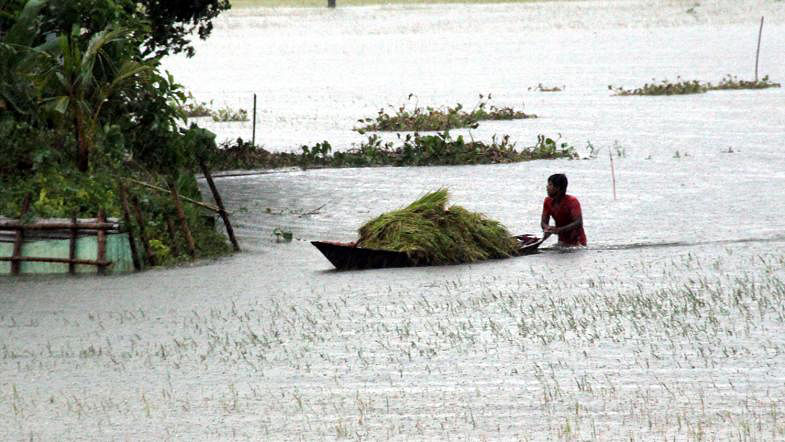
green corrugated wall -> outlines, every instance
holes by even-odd
[[[106,260],[114,263],[107,268],[107,273],[118,273],[134,271],[128,237],[127,233],[107,235],[106,250]],[[24,242],[21,253],[23,256],[42,257],[69,258],[69,240],[64,240],[45,240]],[[68,273],[68,264],[58,263],[22,262],[20,268],[21,274],[37,274]],[[78,239],[76,245],[76,259],[95,260],[97,256],[97,236],[86,236]],[[11,257],[13,250],[13,243],[0,243],[0,256]],[[79,273],[97,273],[97,267],[88,265],[77,265],[75,270]],[[10,273],[11,262],[0,261],[0,275]]]

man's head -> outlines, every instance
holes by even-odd
[[[562,174],[554,174],[549,177],[547,182],[548,184],[546,188],[549,197],[554,198],[566,194],[568,183],[566,175]]]

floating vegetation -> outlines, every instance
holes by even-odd
[[[185,101],[181,108],[186,118],[190,118],[205,117],[212,116],[213,112],[210,108],[210,104],[206,102],[200,102],[196,101],[193,95],[190,92],[187,96]]]
[[[768,75],[767,75],[756,81],[755,80],[751,81],[740,80],[735,76],[728,75],[722,79],[718,85],[710,87],[710,90],[742,89],[754,89],[777,88],[781,87],[780,83],[770,81]]]
[[[770,81],[768,76],[764,76],[762,79],[750,81],[740,80],[735,76],[728,75],[715,85],[709,82],[703,83],[696,80],[684,81],[677,77],[677,82],[671,82],[667,80],[663,80],[658,83],[646,83],[643,87],[628,90],[621,87],[615,87],[609,84],[608,89],[614,92],[614,95],[620,96],[639,95],[678,95],[703,93],[714,90],[745,89],[762,89],[767,88],[780,87],[780,84]]]
[[[404,105],[397,108],[394,114],[389,114],[384,108],[380,109],[376,118],[366,118],[357,121],[366,125],[353,130],[362,134],[369,131],[439,131],[457,128],[477,128],[480,120],[506,120],[536,118],[535,114],[527,114],[509,107],[500,107],[490,104],[491,94],[486,96],[479,94],[480,101],[473,110],[466,112],[461,104],[446,108],[420,107],[415,103],[414,108],[410,110]],[[411,101],[414,95],[410,94],[407,99]]]
[[[528,88],[529,91],[550,92],[560,92],[564,90],[565,86],[560,87],[556,86],[550,87],[543,86],[543,85],[544,84],[540,83],[536,86]]]
[[[186,118],[211,117],[214,122],[235,122],[248,121],[248,112],[244,109],[233,109],[227,106],[216,111],[211,108],[212,102],[202,102],[196,101],[195,97],[189,92],[180,108]]]
[[[248,112],[244,109],[240,109],[236,110],[232,109],[227,106],[223,108],[217,110],[212,113],[212,117],[213,121],[218,122],[241,122],[249,120],[248,116]]]
[[[609,90],[613,91],[614,95],[620,96],[641,95],[678,95],[704,93],[708,90],[707,86],[696,80],[688,81],[678,81],[674,83],[667,80],[663,80],[659,83],[647,83],[642,87],[634,89],[628,90],[621,87],[608,86]]]
[[[273,234],[275,237],[277,242],[281,243],[282,242],[290,242],[293,240],[293,236],[292,232],[288,229],[284,228],[276,228],[273,230]]]
[[[489,143],[478,141],[466,141],[462,135],[454,139],[447,131],[435,135],[408,134],[404,137],[399,136],[400,144],[385,142],[377,135],[372,135],[361,144],[345,151],[333,152],[332,145],[326,141],[310,146],[301,146],[302,153],[286,152],[273,153],[240,139],[233,143],[225,143],[210,154],[211,167],[216,170],[243,169],[259,169],[289,167],[313,168],[318,167],[416,166],[512,163],[540,159],[553,159],[560,158],[579,159],[576,149],[567,143],[540,134],[534,146],[517,149],[507,134],[498,140],[495,135]]]
[[[360,238],[356,245],[363,247],[398,251],[402,252],[424,264],[448,264],[467,263],[488,259],[508,257],[514,254],[517,244],[505,227],[497,221],[491,220],[479,213],[469,211],[459,206],[446,207],[448,199],[448,190],[444,188],[425,195],[405,208],[385,213],[363,225],[359,230]]]

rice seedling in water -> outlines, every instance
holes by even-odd
[[[415,104],[413,109],[407,109],[405,104],[396,109],[394,114],[388,114],[384,108],[380,109],[376,118],[365,118],[357,121],[366,125],[354,130],[362,134],[369,131],[434,131],[465,127],[477,128],[480,120],[506,120],[536,118],[535,114],[527,114],[509,107],[498,107],[490,104],[491,94],[486,97],[480,93],[480,100],[473,110],[467,112],[463,109],[463,105],[459,103],[454,106],[443,109],[429,107],[423,108]],[[415,94],[410,94],[408,98],[410,101]]]
[[[482,214],[471,212],[459,206],[446,207],[448,199],[448,190],[443,188],[425,195],[405,208],[385,213],[363,225],[359,230],[360,238],[357,244],[362,247],[400,251],[424,264],[445,264],[464,263],[493,258],[509,257],[515,252],[517,244],[505,227],[496,221],[488,219]]]

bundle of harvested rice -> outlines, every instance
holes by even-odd
[[[448,264],[472,262],[486,259],[508,257],[514,254],[517,248],[517,242],[503,225],[482,215],[454,205],[447,209],[448,190],[443,188],[426,195],[404,208],[383,214],[363,225],[359,230],[360,238],[357,243],[358,247],[389,250],[405,252],[412,258],[423,264]]]

